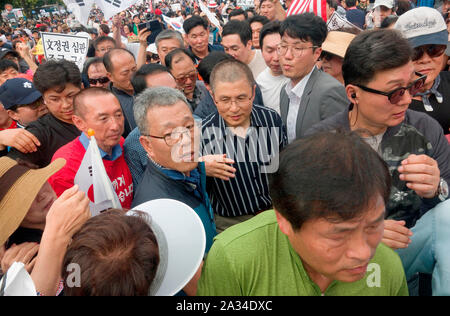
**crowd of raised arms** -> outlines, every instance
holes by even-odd
[[[197,0],[142,1],[105,19],[105,11],[95,5],[82,23],[75,9],[17,17],[3,16],[0,34],[0,295],[81,296],[132,296],[136,295],[227,296],[367,295],[400,296],[450,295],[450,208],[448,184],[450,180],[450,36],[450,0],[313,0],[309,10],[302,0],[207,1]],[[67,60],[62,53],[81,49],[68,40],[84,40],[89,44],[83,48],[81,64]],[[50,44],[61,53],[60,57],[48,54]]]

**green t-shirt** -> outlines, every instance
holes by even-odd
[[[398,255],[384,244],[379,245],[375,255],[368,267],[365,277],[357,282],[349,283],[334,281],[322,295],[320,288],[308,276],[298,255],[292,247],[287,237],[279,229],[274,211],[266,211],[250,220],[232,227],[217,236],[213,245],[206,259],[198,286],[197,295],[218,296],[280,296],[303,295],[308,296],[321,295],[332,296],[355,295],[384,296],[397,296],[408,295],[407,284],[402,264]]]

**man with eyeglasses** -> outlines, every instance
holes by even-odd
[[[344,87],[335,79],[329,75],[318,70],[315,65],[322,52],[321,46],[327,35],[327,28],[325,22],[320,18],[311,13],[291,16],[282,22],[280,30],[281,42],[278,48],[279,60],[283,74],[291,80],[281,89],[280,100],[280,110],[282,118],[287,127],[288,138],[290,142],[304,135],[307,130],[317,123],[343,110],[347,106],[348,102]]]
[[[65,60],[50,60],[39,66],[33,78],[33,83],[37,90],[42,94],[44,103],[47,107],[49,113],[41,117],[27,126],[26,130],[33,134],[35,139],[31,145],[30,150],[26,152],[22,152],[16,149],[12,149],[7,156],[16,160],[19,158],[30,162],[40,167],[44,167],[50,164],[53,154],[61,147],[70,142],[80,135],[80,132],[74,124],[72,120],[73,110],[73,99],[77,93],[81,92],[81,76],[79,68],[72,62]]]
[[[212,245],[216,230],[213,212],[206,189],[206,181],[205,164],[198,161],[199,142],[195,140],[197,133],[194,118],[184,95],[179,90],[167,87],[154,87],[144,90],[135,100],[134,112],[137,124],[141,133],[140,141],[148,156],[148,163],[140,183],[135,192],[132,207],[136,206],[151,200],[164,198],[173,199],[184,203],[191,207],[199,216],[203,224],[206,235],[206,244],[205,253],[207,253]],[[183,289],[187,295],[196,295],[196,283],[201,271],[201,267],[198,273],[194,278],[193,282]]]
[[[195,64],[195,58],[188,50],[180,48],[172,51],[165,56],[165,63],[177,83],[178,87],[182,90],[191,107],[194,112],[203,97],[205,93],[207,93],[205,85],[201,82],[197,81],[198,73]]]
[[[93,44],[95,51],[95,57],[103,57],[106,53],[115,48],[116,48],[116,44],[115,40],[111,37],[107,36],[100,36],[95,40]]]
[[[251,71],[247,65],[237,60],[224,59],[215,66],[208,82],[218,111],[206,117],[202,123],[202,160],[206,162],[206,172],[209,177],[208,192],[211,198],[211,203],[216,214],[216,221],[217,231],[220,232],[231,226],[249,219],[259,213],[272,208],[272,201],[269,193],[268,174],[276,171],[278,167],[278,154],[287,143],[286,130],[278,113],[273,109],[253,104],[256,85]]]
[[[448,39],[448,33],[446,24],[441,14],[436,9],[425,7],[420,7],[415,9],[411,10],[400,16],[395,26],[407,38],[414,49],[414,53],[412,59],[415,70],[427,76],[427,79],[423,87],[414,95],[410,107],[413,110],[426,113],[438,121],[444,130],[444,134],[450,134],[450,73],[442,71],[445,58],[444,53],[447,47]],[[420,27],[411,28],[412,24]]]
[[[343,64],[343,73],[347,95],[351,103],[348,109],[317,124],[308,133],[338,129],[359,130],[362,136],[385,161],[389,167],[392,178],[392,193],[386,207],[386,215],[383,242],[391,248],[396,249],[402,260],[409,283],[411,295],[417,294],[417,272],[433,273],[433,295],[450,295],[450,275],[447,268],[450,264],[450,257],[447,246],[450,241],[450,218],[447,183],[450,179],[450,148],[439,124],[432,118],[424,113],[408,110],[412,98],[426,83],[426,76],[415,71],[412,60],[413,50],[408,41],[396,30],[378,30],[359,34],[348,47]]]

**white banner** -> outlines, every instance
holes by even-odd
[[[82,25],[87,26],[87,23],[89,16],[91,10],[95,1],[93,0],[63,0],[68,10],[69,11],[73,13],[75,17]]]
[[[185,34],[185,32],[183,28],[183,24],[184,22],[183,17],[171,18],[168,17],[164,15],[162,15],[165,23],[170,26],[175,30],[181,33],[181,34]]]
[[[209,10],[204,3],[200,0],[198,3],[200,8],[203,13],[205,13],[210,22],[214,25],[219,28],[221,28],[220,23],[216,17],[215,13],[210,12]]]
[[[85,192],[91,200],[90,193],[91,195],[93,191],[94,203],[90,202],[90,209],[93,216],[99,215],[102,211],[112,208],[122,208],[117,195],[107,174],[94,136],[91,136],[90,142],[79,168],[74,179],[74,183],[79,185],[80,191]]]
[[[362,31],[359,27],[350,22],[342,17],[336,12],[334,12],[328,21],[327,24],[328,31],[332,31],[335,30],[342,28],[354,28],[358,29]]]
[[[127,9],[136,3],[139,0],[95,0],[96,5],[103,11],[105,20],[108,20],[116,14]]]
[[[87,37],[70,35],[58,33],[52,33],[42,32],[41,34],[45,58],[47,60],[53,59],[58,60],[65,59],[74,62],[79,68],[81,72],[83,67],[89,45],[89,40]]]

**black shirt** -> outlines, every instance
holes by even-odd
[[[43,231],[39,229],[35,229],[20,227],[16,229],[16,230],[8,239],[7,246],[6,244],[6,249],[8,249],[14,244],[18,245],[27,242],[33,242],[40,243],[42,237]]]
[[[49,113],[38,119],[38,120],[31,123],[25,129],[36,136],[41,144],[36,152],[25,154],[13,148],[8,155],[11,159],[17,159],[19,158],[30,162],[36,165],[40,168],[42,168],[50,164],[52,158],[55,152],[60,148],[73,140],[82,133],[77,129],[75,125],[64,122],[58,119]]]
[[[444,134],[449,134],[450,122],[450,72],[445,71],[440,73],[440,77],[441,81],[437,89],[442,95],[443,99],[442,103],[438,103],[435,95],[430,95],[429,98],[430,103],[434,111],[427,111],[424,106],[423,102],[418,100],[412,100],[412,101],[409,107],[412,110],[423,112],[434,118],[440,124],[444,131]]]
[[[111,82],[110,87],[109,87],[112,93],[116,96],[120,103],[125,120],[124,123],[124,131],[122,135],[125,139],[128,135],[137,125],[134,118],[133,105],[134,107],[134,97],[121,90],[114,87]]]

